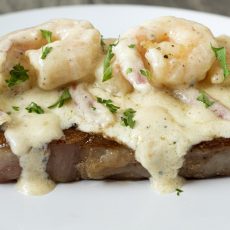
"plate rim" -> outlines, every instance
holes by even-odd
[[[165,6],[154,5],[140,4],[72,4],[70,5],[66,5],[54,6],[37,8],[21,10],[17,11],[0,14],[0,19],[5,17],[14,16],[20,16],[21,14],[30,13],[37,13],[41,11],[50,11],[63,9],[78,8],[119,8],[123,7],[128,8],[138,8],[136,9],[143,8],[154,8],[158,10],[166,10],[179,11],[182,13],[192,13],[207,16],[218,17],[224,19],[230,19],[230,16],[223,15],[216,13],[201,11],[190,9],[173,7]]]

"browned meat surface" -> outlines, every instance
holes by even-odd
[[[19,165],[18,159],[10,150],[8,146],[4,147],[4,145],[1,145],[1,142],[0,143],[0,182],[7,182],[13,180],[14,180],[19,177],[20,173],[21,173],[21,169]],[[5,139],[1,137],[1,141],[3,140]]]
[[[230,139],[220,138],[211,141],[201,142],[200,144],[196,145],[186,154],[185,159],[183,166],[180,170],[180,175],[187,178],[207,178],[219,176],[230,176]]]
[[[67,182],[82,179],[102,179],[106,178],[123,179],[140,179],[148,177],[149,175],[145,169],[136,161],[132,150],[113,141],[106,139],[99,135],[89,134],[71,129],[65,131],[66,139],[53,142],[49,145],[51,152],[47,168],[47,172],[54,181],[63,182]]]
[[[57,182],[69,182],[84,179],[125,179],[134,180],[147,178],[149,175],[147,171],[135,160],[133,150],[119,144],[114,141],[106,139],[99,135],[89,134],[79,131],[73,129],[65,130],[65,139],[56,141],[49,144],[50,154],[49,160],[47,166],[47,171],[51,179]],[[17,157],[11,152],[9,147],[6,142],[3,133],[0,133],[0,182],[5,182],[17,179],[19,176],[21,171]]]
[[[144,179],[149,177],[149,173],[135,160],[133,151],[125,146],[119,144],[114,141],[106,139],[99,135],[90,134],[79,131],[73,129],[65,130],[65,139],[53,142],[49,144],[50,156],[47,166],[47,171],[51,179],[57,182],[69,182],[84,179],[127,179],[129,180]],[[217,176],[230,176],[230,139],[219,138],[214,140],[201,143],[192,147],[190,151],[186,154],[184,164],[178,173],[182,176],[188,178],[207,178]],[[0,133],[0,182],[6,182],[14,180],[19,177],[21,170],[17,157],[11,151],[5,140],[3,133]]]

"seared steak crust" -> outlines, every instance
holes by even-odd
[[[49,145],[51,153],[47,167],[47,172],[54,181],[61,182],[66,182],[84,179],[103,179],[107,178],[114,179],[142,179],[149,176],[148,172],[135,160],[133,151],[125,146],[121,145],[114,141],[106,139],[99,135],[85,133],[74,129],[65,130],[65,139],[57,141],[54,141]]]
[[[178,173],[185,178],[207,178],[221,176],[230,176],[230,138],[217,138],[211,141],[205,141],[198,144],[192,147],[190,151],[186,154],[183,166]]]
[[[47,172],[52,180],[56,182],[70,182],[85,179],[118,179],[135,180],[148,178],[149,174],[135,159],[133,150],[112,140],[106,139],[99,135],[92,134],[73,129],[64,130],[65,138],[60,140],[49,143],[50,156],[47,166]],[[218,138],[211,141],[206,141],[192,147],[190,151],[186,154],[183,166],[179,171],[179,175],[186,178],[206,178],[218,176],[230,176],[230,139]],[[16,180],[20,176],[21,170],[18,159],[11,151],[4,137],[4,133],[0,133],[0,183]]]
[[[50,155],[47,167],[47,172],[52,180],[56,182],[70,182],[82,179],[126,179],[132,180],[143,179],[149,177],[148,172],[135,160],[133,151],[127,147],[123,146],[112,140],[105,139],[100,135],[86,133],[73,129],[64,130],[65,138],[60,140],[51,142],[49,145]],[[3,133],[0,133],[0,183],[16,180],[20,176],[21,170],[18,159],[11,151],[4,137]]]

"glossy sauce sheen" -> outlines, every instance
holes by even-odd
[[[52,89],[52,84],[44,89],[36,86],[19,93],[5,92],[0,95],[1,106],[0,110],[4,112],[11,112],[10,119],[5,127],[5,136],[12,150],[19,158],[23,171],[18,183],[19,190],[26,194],[39,195],[47,193],[54,188],[54,183],[50,181],[45,171],[47,161],[49,154],[46,147],[50,141],[63,138],[63,130],[72,127],[75,123],[81,131],[97,133],[101,133],[105,136],[124,144],[135,150],[136,158],[151,174],[151,184],[160,192],[171,192],[182,185],[183,181],[177,174],[183,163],[183,157],[192,146],[203,141],[211,140],[216,137],[230,138],[230,122],[218,117],[201,103],[193,106],[184,103],[173,96],[172,91],[152,86],[142,90],[135,90],[116,67],[114,63],[113,78],[105,82],[102,82],[104,55],[94,56],[94,69],[87,73],[86,81],[82,81],[69,88],[72,98],[60,108],[48,109],[50,105],[57,101],[63,90],[57,89]],[[229,96],[230,88],[206,84],[197,86],[205,89],[212,96],[229,108],[230,104]],[[136,122],[134,128],[123,126],[120,121],[124,111],[129,108],[136,111],[134,118]],[[106,106],[97,102],[96,97],[112,100],[114,105],[119,107],[116,113],[111,113]],[[31,102],[35,102],[44,109],[45,114],[30,113],[25,109]],[[12,106],[19,106],[19,111],[12,110]],[[132,56],[124,56],[124,59],[132,59]],[[62,58],[68,58],[68,54],[64,53]],[[74,56],[74,48],[69,56]],[[97,49],[101,49],[100,44]],[[44,63],[50,60],[46,59]]]

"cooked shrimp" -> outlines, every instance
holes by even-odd
[[[1,111],[0,112],[0,126],[4,124],[5,123],[10,122],[11,119],[9,115],[8,114]]]
[[[97,57],[101,54],[100,34],[88,21],[79,21],[63,19],[61,20],[53,20],[38,26],[10,34],[1,38],[0,43],[0,88],[5,87],[5,80],[9,78],[9,73],[13,66],[19,63],[29,70],[29,75],[35,75],[36,78],[40,87],[47,90],[55,88],[76,80],[86,77],[92,73],[95,66]],[[52,32],[51,43],[47,44],[47,42],[42,35],[41,30],[46,30]],[[42,53],[46,47],[52,47],[51,52],[47,55],[45,59],[41,59]]]
[[[106,127],[113,122],[114,122],[114,117],[103,105],[98,103],[96,99],[93,96],[87,89],[86,85],[82,84],[79,85],[70,87],[70,92],[80,116],[82,117],[82,119],[87,121],[88,126],[83,128],[91,130],[93,128],[93,130],[99,131],[101,129]],[[90,126],[92,126],[93,123],[93,127]]]
[[[211,83],[215,84],[230,85],[230,78],[228,78],[225,80],[223,69],[220,65],[219,61],[217,60],[216,60],[213,65],[208,74],[208,78],[210,79]],[[216,38],[219,47],[224,47],[226,50],[226,57],[227,65],[230,66],[230,37],[224,35]]]
[[[146,91],[146,90],[150,89],[151,86],[148,81],[146,77],[141,75],[140,70],[145,68],[142,60],[140,55],[135,48],[129,48],[130,45],[135,44],[135,40],[134,39],[124,38],[126,39],[121,39],[117,46],[113,49],[116,56],[116,61],[120,67],[121,72],[135,89],[142,91]]]
[[[198,90],[194,88],[187,88],[189,89],[175,90],[173,95],[186,104],[196,106],[196,105],[200,105],[200,101],[197,100],[197,99],[200,94],[199,90]],[[213,104],[213,105],[207,108],[211,111],[218,117],[225,120],[229,120],[230,122],[230,112],[229,108],[228,108],[220,102],[216,100],[207,94],[206,93],[207,98],[214,103]]]
[[[116,61],[120,64],[122,73],[130,82],[134,88],[139,89],[144,85],[147,86],[149,82],[157,86],[164,86],[173,88],[192,85],[197,82],[203,80],[206,76],[207,71],[210,69],[215,60],[215,56],[211,48],[211,44],[215,47],[217,44],[214,37],[207,27],[191,21],[173,17],[162,17],[156,20],[147,22],[141,26],[131,30],[121,37],[119,44],[114,49],[116,57]],[[147,77],[140,74],[140,69],[148,69],[152,76]],[[127,72],[128,68],[132,69],[132,73]],[[130,48],[130,44],[134,44],[135,48]]]

